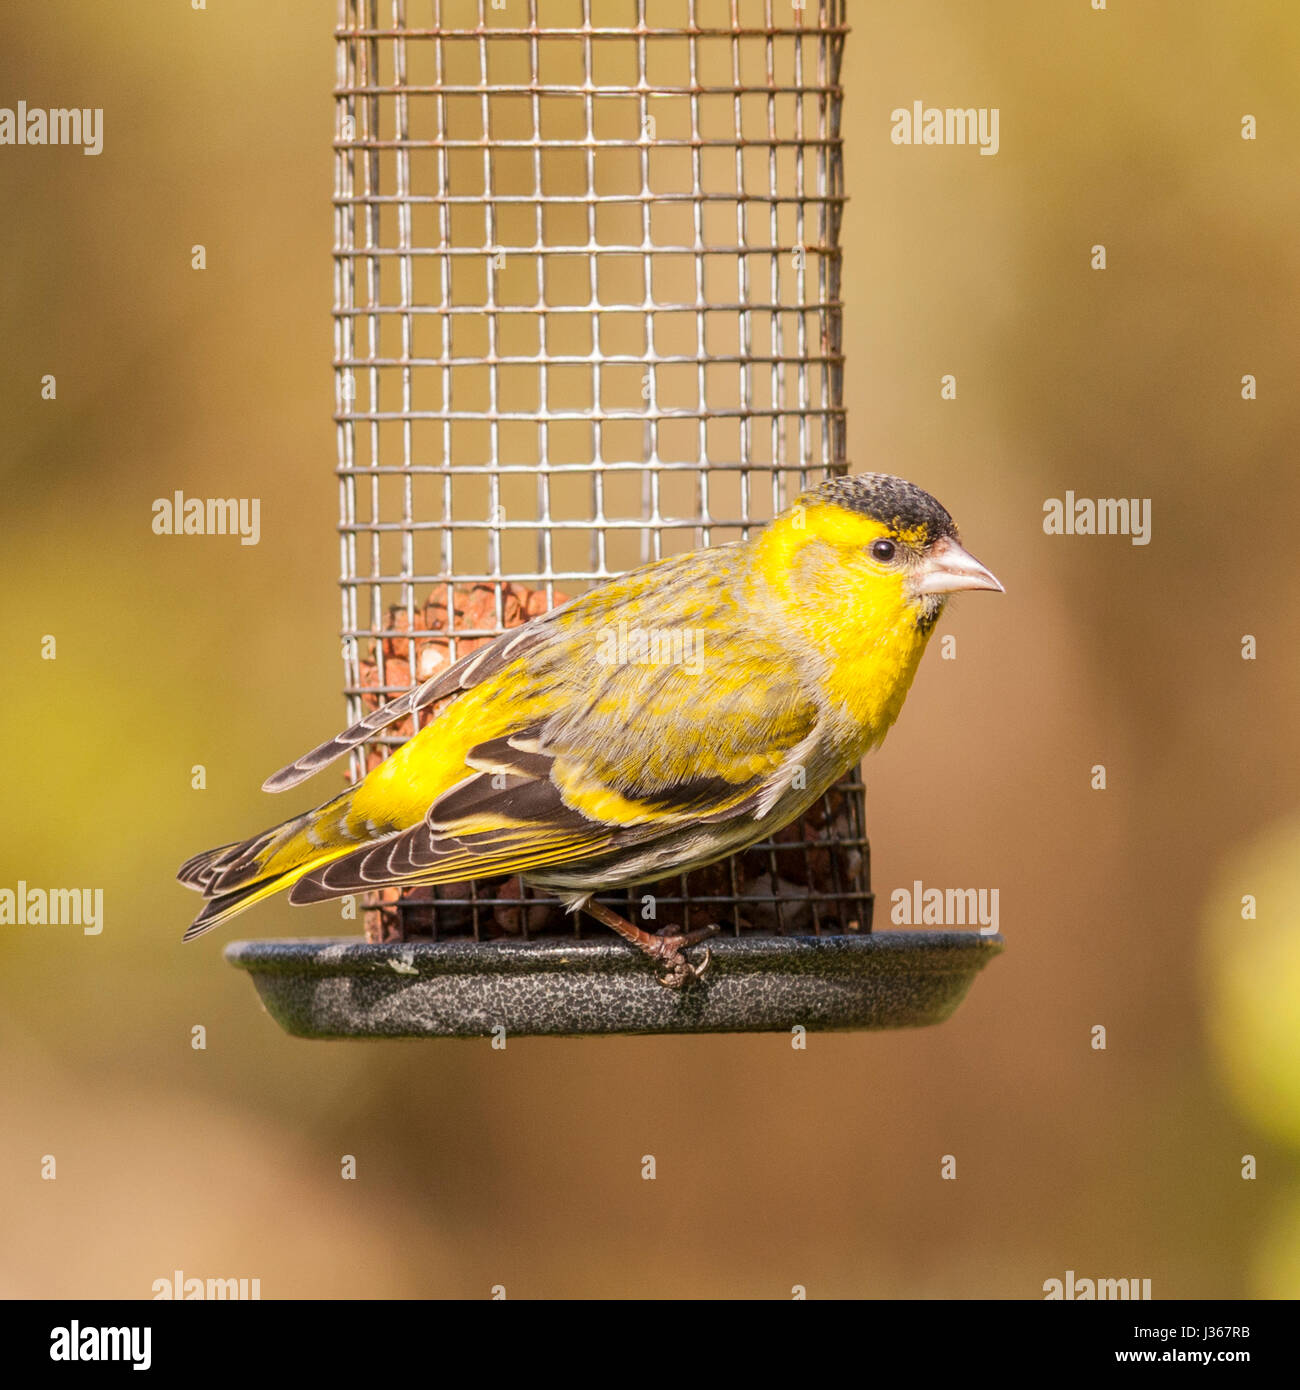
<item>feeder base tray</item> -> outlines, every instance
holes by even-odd
[[[858,936],[714,938],[711,967],[703,979],[678,992],[660,987],[645,956],[619,940],[559,940],[375,944],[340,938],[234,942],[225,951],[227,961],[250,974],[271,1016],[289,1033],[310,1038],[488,1036],[503,1026],[508,1036],[787,1031],[799,1024],[812,1031],[916,1027],[942,1022],[954,1012],[982,967],[1002,950],[1002,937],[967,931],[889,931]],[[699,961],[701,947],[687,953]]]

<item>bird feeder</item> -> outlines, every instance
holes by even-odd
[[[815,482],[846,470],[840,282],[842,206],[841,69],[846,33],[844,0],[581,0],[339,0],[334,309],[344,686],[349,724],[512,627],[615,575],[666,555],[748,536]],[[638,951],[512,877],[385,892],[363,903],[365,940],[239,942],[226,955],[253,975],[268,1009],[291,1032],[311,1036],[707,1031],[920,1025],[946,1018],[1001,942],[966,931],[874,934],[862,782],[854,775],[765,844],[686,876],[598,899],[638,922],[652,900],[655,924],[721,925],[708,975],[685,991],[662,990]],[[358,779],[416,730],[409,716],[354,752],[349,775]]]

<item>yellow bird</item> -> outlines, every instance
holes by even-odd
[[[360,782],[316,808],[245,841],[206,851],[182,865],[178,878],[209,900],[184,935],[187,941],[285,887],[295,905],[370,890],[515,874],[609,926],[648,954],[666,986],[679,987],[704,969],[687,963],[682,950],[718,930],[645,932],[593,900],[592,895],[691,871],[744,849],[797,818],[880,742],[895,721],[947,596],[960,590],[1003,590],[997,579],[960,545],[952,517],[934,498],[913,484],[882,473],[822,482],[747,541],[702,549],[637,568],[513,630],[365,718],[266,780],[263,790],[279,792],[298,784],[395,721],[442,700],[450,703]]]

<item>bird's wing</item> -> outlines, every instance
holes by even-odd
[[[659,607],[670,607],[699,587],[707,590],[709,581],[726,580],[730,567],[715,563],[714,573],[701,575],[692,554],[671,557],[614,579],[500,636],[490,644],[466,656],[411,691],[383,705],[266,779],[261,790],[276,793],[293,788],[399,719],[489,681],[522,658],[547,647],[577,648],[580,656],[590,656],[592,635],[600,624],[611,624],[634,606],[649,600]],[[556,642],[567,634],[572,640],[568,646]],[[732,547],[718,547],[724,553]]]
[[[507,632],[487,646],[469,654],[409,692],[379,707],[341,733],[324,742],[267,778],[262,787],[263,791],[277,793],[294,787],[397,720],[464,691],[500,672],[503,668],[549,638],[555,618],[565,610],[562,606]]]
[[[779,757],[765,758],[770,770],[755,774],[748,759],[743,781],[733,782],[715,772],[716,758],[704,772],[687,758],[681,780],[649,792],[633,778],[610,776],[585,758],[542,753],[533,732],[482,744],[471,753],[471,764],[485,767],[437,799],[421,824],[343,855],[298,879],[289,897],[296,904],[386,887],[457,881],[491,875],[505,876],[596,857],[631,845],[644,845],[687,825],[762,816],[791,782],[799,751],[812,741],[808,735]]]
[[[477,744],[464,760],[473,772],[434,800],[422,822],[376,843],[364,845],[302,876],[291,891],[291,902],[307,902],[368,889],[512,874],[601,856],[626,846],[647,844],[691,825],[766,815],[811,755],[822,733],[822,708],[806,689],[779,645],[756,639],[724,643],[693,670],[680,663],[656,667],[626,663],[581,665],[571,640],[590,647],[589,639],[568,637],[557,642],[530,677],[534,684],[548,680],[548,667],[570,673],[569,692],[541,722]]]
[[[565,806],[554,784],[547,779],[514,774],[497,774],[494,785],[488,773],[471,776],[435,803],[440,819],[434,824],[432,808],[429,818],[389,838],[359,848],[305,875],[296,882],[289,897],[295,905],[383,887],[452,882],[492,875],[507,876],[537,867],[590,857],[614,846],[614,828],[591,820]]]

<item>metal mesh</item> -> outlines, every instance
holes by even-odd
[[[746,536],[810,482],[844,469],[839,230],[843,203],[840,121],[845,0],[423,0],[339,0],[335,311],[345,690],[353,719],[513,624],[628,568],[678,551]],[[772,844],[654,891],[665,921],[677,916],[776,931],[869,930],[871,905],[859,783],[852,779]],[[410,892],[369,921],[370,934],[580,931],[580,916],[563,918],[516,883],[477,883]],[[412,732],[409,721],[353,758],[354,778]]]

